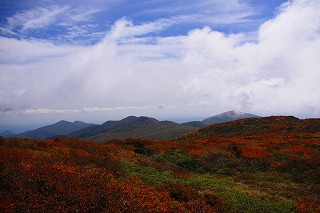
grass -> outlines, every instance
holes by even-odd
[[[153,167],[150,167],[142,166],[126,161],[121,161],[122,168],[126,171],[128,175],[136,175],[142,180],[150,184],[155,186],[159,186],[164,184],[168,182],[177,182],[180,180],[173,177],[173,172],[169,170],[163,171],[159,171]]]
[[[173,177],[173,172],[169,170],[165,171],[159,171],[153,167],[145,167],[126,161],[122,161],[121,164],[128,175],[137,175],[142,180],[154,186],[159,186],[171,182],[175,183],[176,182],[187,184],[201,191],[209,191],[220,196],[231,208],[238,212],[255,213],[253,212],[278,213],[289,213],[293,212],[293,208],[294,202],[288,199],[280,198],[275,198],[267,193],[259,189],[250,187],[244,184],[236,182],[230,178],[223,176],[211,174],[206,174],[194,175],[187,179],[178,179]]]
[[[253,212],[280,213],[288,213],[294,212],[294,208],[296,201],[296,197],[290,196],[284,196],[290,194],[293,183],[287,179],[271,172],[252,172],[227,176],[222,174],[212,173],[208,173],[204,174],[193,172],[194,174],[185,179],[174,176],[174,172],[170,170],[160,171],[151,166],[142,166],[131,162],[123,161],[121,163],[124,169],[129,175],[133,174],[138,176],[142,180],[151,185],[160,186],[170,182],[176,183],[177,182],[189,185],[198,190],[204,192],[210,192],[219,196],[236,212],[245,212],[249,213]],[[176,166],[181,167],[190,166],[194,163],[186,156],[181,153],[176,153],[173,155],[166,156],[166,160],[172,163]],[[195,171],[195,168],[189,169]]]
[[[191,178],[187,180],[187,183],[199,190],[209,191],[220,196],[231,208],[238,212],[246,212],[250,213],[257,212],[275,213],[278,212],[280,213],[293,212],[293,208],[294,202],[291,200],[280,198],[276,199],[272,196],[263,191],[259,189],[250,187],[244,184],[235,182],[231,179],[226,177],[209,174],[203,174],[201,175],[196,175]]]

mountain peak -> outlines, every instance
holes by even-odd
[[[240,111],[234,110],[230,110],[232,111],[228,111],[223,113],[218,114],[218,116],[224,116],[222,115],[233,116],[240,116],[246,114],[246,113]]]
[[[129,116],[121,120],[121,122],[132,124],[139,125],[145,125],[158,123],[161,122],[153,118],[144,116],[137,117],[135,116]]]
[[[68,122],[68,124],[72,122],[70,122],[65,120],[61,120],[56,123],[57,124],[67,124]]]
[[[203,120],[202,122],[210,124],[214,124],[221,123],[229,121],[241,119],[246,118],[256,118],[260,116],[258,116],[253,114],[245,113],[240,111],[234,110],[230,110],[232,111],[229,111],[222,113],[216,115]]]
[[[78,121],[75,121],[71,123],[75,124],[84,124],[86,122]]]
[[[127,122],[131,122],[137,119],[139,117],[133,116],[129,116],[125,118],[124,118],[121,120],[119,121]]]

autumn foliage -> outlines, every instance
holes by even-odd
[[[1,212],[74,212],[170,212],[192,212],[196,211],[207,212],[215,212],[215,208],[206,203],[205,198],[198,192],[189,200],[181,200],[171,195],[169,190],[158,189],[141,181],[137,176],[126,176],[120,165],[120,159],[133,158],[135,154],[119,148],[113,144],[99,144],[71,139],[70,140],[58,139],[54,141],[39,141],[24,139],[1,139],[0,153],[1,157],[1,192],[0,196]]]
[[[115,140],[98,143],[73,139],[36,140],[17,138],[7,139],[0,136],[0,212],[259,212],[319,212],[320,176],[320,131],[312,125],[312,121],[300,123],[294,118],[289,118],[290,122],[282,117],[260,121],[249,119],[254,125],[245,120],[211,126],[170,141],[154,141],[137,139]],[[300,126],[290,128],[291,123]]]

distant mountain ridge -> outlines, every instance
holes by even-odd
[[[55,124],[50,125],[16,135],[16,137],[21,137],[39,139],[50,139],[56,137],[75,138],[102,142],[113,139],[140,138],[142,139],[159,140],[174,138],[207,126],[214,124],[221,123],[244,118],[259,117],[259,116],[247,113],[236,111],[233,110],[216,115],[200,121],[191,121],[180,124],[170,121],[160,121],[154,118],[143,116],[138,117],[134,116],[129,116],[118,121],[107,121],[100,125],[94,125],[85,123],[80,121],[76,121],[72,123],[64,120],[60,121]]]
[[[44,139],[56,136],[65,135],[70,133],[81,129],[87,127],[94,125],[95,124],[90,124],[80,121],[69,122],[69,121],[62,120],[54,124],[46,126],[33,130],[27,131],[13,136],[15,137],[19,137],[37,139]]]
[[[101,142],[114,139],[137,138],[155,140],[160,140],[173,138],[193,131],[210,125],[216,123],[220,123],[244,118],[259,117],[259,116],[251,114],[241,112],[237,111],[229,111],[208,118],[201,121],[193,121],[180,124],[170,121],[160,121],[154,118],[147,117],[143,116],[138,117],[134,116],[130,116],[123,119],[119,121],[108,121],[100,125],[88,127],[72,133],[68,134],[67,137],[77,138],[82,139],[91,140]]]
[[[101,142],[113,139],[136,138],[157,140],[166,139],[174,137],[196,130],[197,128],[175,123],[170,121],[159,121],[153,118],[142,116],[138,117],[134,116],[130,116],[118,121],[108,121],[100,125],[96,126],[88,127],[72,133],[68,134],[67,137],[77,138]]]

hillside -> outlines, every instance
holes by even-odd
[[[67,136],[69,137],[83,139],[91,140],[99,142],[103,142],[108,140],[115,139],[136,138],[158,140],[163,139],[167,139],[175,137],[195,130],[198,128],[186,126],[172,122],[168,121],[159,121],[153,118],[146,117],[142,116],[140,117],[130,116],[119,121],[107,121],[101,125],[89,127],[72,133]]]
[[[37,140],[14,138],[0,138],[0,212],[120,212],[245,212],[290,213],[320,212],[320,119],[310,119],[302,120],[292,117],[277,116],[273,117],[244,119],[210,126],[189,134],[177,141],[156,141],[137,139],[113,140],[103,143],[72,139]],[[140,118],[137,123],[142,124],[159,122],[148,118]],[[135,117],[129,117],[128,123],[135,121]]]
[[[202,138],[206,139],[212,137],[231,137],[254,136],[263,135],[282,134],[280,135],[299,133],[320,133],[320,119],[307,119],[301,120],[295,117],[291,116],[270,116],[272,117],[252,118],[242,119],[234,121],[212,125],[198,130],[189,134],[180,137],[178,140],[187,139],[197,139]]]
[[[71,122],[62,120],[58,122],[57,123],[39,128],[34,130],[28,131],[25,132],[14,136],[17,137],[26,138],[39,139],[44,139],[56,136],[65,135],[83,128],[91,126],[95,126],[92,124],[90,124],[79,121],[77,121]]]

